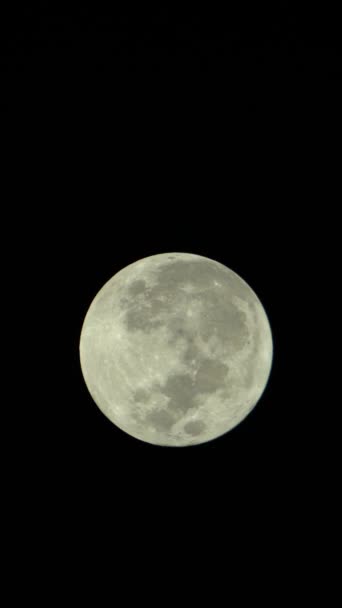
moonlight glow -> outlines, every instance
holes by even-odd
[[[138,439],[157,445],[184,446],[207,442],[225,433],[240,423],[255,406],[266,386],[272,363],[272,336],[267,316],[256,294],[236,273],[219,263],[201,256],[184,253],[171,253],[152,256],[138,261],[121,270],[104,285],[92,302],[83,324],[80,343],[81,367],[88,390],[101,411],[119,428]]]

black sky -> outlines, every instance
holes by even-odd
[[[306,493],[317,471],[311,428],[317,415],[314,403],[307,395],[317,371],[307,352],[313,353],[312,325],[318,314],[309,303],[320,290],[317,279],[323,265],[322,255],[333,243],[338,158],[341,57],[335,16],[302,10],[284,1],[270,9],[244,6],[227,10],[127,9],[103,3],[84,3],[79,7],[54,2],[3,10],[1,63],[4,162],[3,174],[8,186],[5,206],[14,249],[13,270],[19,278],[29,324],[28,353],[35,372],[30,374],[26,384],[33,408],[27,416],[35,431],[29,435],[22,493],[41,497],[58,529],[77,530],[80,538],[90,528],[107,535],[106,525],[122,538],[118,524],[149,539],[158,553],[158,534],[176,542],[187,533],[192,544],[202,529],[204,545],[215,541],[227,549],[237,520],[253,535],[274,529],[284,543],[294,524],[305,530]],[[255,290],[268,312],[274,339],[274,363],[267,390],[251,415],[232,432],[209,444],[183,449],[160,448],[139,442],[114,427],[97,409],[87,391],[80,372],[78,346],[81,325],[90,302],[106,280],[123,267],[145,256],[168,251],[192,252],[218,260],[240,274]],[[328,432],[322,422],[321,443]]]

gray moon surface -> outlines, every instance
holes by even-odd
[[[272,366],[273,348],[271,328],[263,306],[255,293],[243,279],[221,263],[199,255],[184,253],[164,253],[142,259],[122,269],[103,286],[92,301],[83,323],[80,341],[80,359],[83,376],[91,396],[102,412],[120,429],[139,440],[157,445],[178,447],[204,443],[225,434],[239,424],[256,405],[266,386]]]

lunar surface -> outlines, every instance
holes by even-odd
[[[152,444],[167,446],[188,446],[212,440],[226,433],[240,423],[256,405],[266,386],[272,365],[272,335],[267,316],[259,299],[249,285],[234,272],[218,262],[198,255],[183,253],[166,253],[141,259],[118,272],[101,289],[92,302],[84,320],[80,342],[81,369],[89,392],[100,409],[117,427],[134,437]]]

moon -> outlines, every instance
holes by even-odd
[[[120,270],[99,291],[90,305],[82,326],[80,341],[80,363],[84,379],[91,396],[104,415],[123,431],[140,440],[154,445],[178,447],[195,445],[210,441],[226,433],[238,425],[253,409],[264,391],[271,371],[273,352],[272,333],[266,313],[258,297],[248,284],[233,271],[216,261],[199,255],[187,253],[163,253],[141,259]]]

